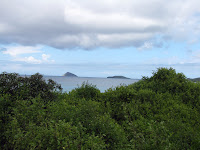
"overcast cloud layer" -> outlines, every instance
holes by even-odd
[[[81,48],[88,49],[100,47],[107,47],[111,48],[131,46],[137,47],[152,46],[162,46],[162,43],[166,40],[191,40],[187,42],[198,42],[200,31],[200,8],[199,10],[200,0],[139,0],[141,1],[135,0],[83,0],[0,0],[0,44],[17,43],[23,45],[46,45],[58,48]]]

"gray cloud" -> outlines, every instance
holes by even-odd
[[[200,33],[199,26],[200,18],[198,14],[200,2],[199,0],[175,0],[166,2],[165,0],[143,0],[139,1],[133,0],[127,0],[122,2],[121,0],[103,0],[99,1],[85,0],[84,1],[78,0],[41,0],[43,1],[35,0],[0,0],[0,43],[18,43],[24,45],[35,45],[40,44],[52,46],[58,48],[76,48],[78,47],[87,49],[99,47],[108,47],[113,48],[127,46],[141,47],[145,42],[154,41],[154,46],[162,47],[161,41],[157,41],[157,36],[169,37],[167,39],[178,40],[184,40],[192,36],[197,39]]]

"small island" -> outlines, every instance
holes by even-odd
[[[196,78],[191,79],[193,78],[188,78],[188,80],[195,82],[200,82],[200,77]]]
[[[78,77],[78,76],[72,73],[68,72],[66,73],[62,76],[69,77]]]
[[[131,79],[123,76],[110,76],[106,78],[112,78],[125,79]]]

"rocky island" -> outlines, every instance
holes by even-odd
[[[72,73],[68,72],[66,73],[62,76],[69,77],[78,77],[78,76]]]
[[[131,79],[123,76],[110,76],[106,78],[112,78],[125,79]]]

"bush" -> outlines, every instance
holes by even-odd
[[[40,95],[42,99],[46,102],[48,101],[52,101],[55,97],[54,91],[60,91],[62,90],[61,86],[52,80],[50,78],[47,83],[43,78],[43,76],[37,73],[36,74],[29,77],[22,77],[15,73],[9,73],[3,72],[5,73],[0,74],[0,95],[9,94],[12,98],[13,96],[12,100],[21,99],[27,100],[28,99],[34,98]]]
[[[89,99],[96,100],[99,98],[100,94],[100,90],[95,87],[97,86],[87,83],[89,82],[83,82],[83,84],[79,87],[74,90],[71,90],[73,91],[69,93],[73,94],[73,92],[77,99],[78,98],[83,98],[89,100]]]
[[[0,135],[1,149],[90,149],[106,149],[115,150],[144,149],[200,149],[200,84],[191,82],[181,73],[176,73],[174,69],[160,68],[154,73],[152,77],[144,77],[138,82],[128,86],[120,86],[102,93],[94,86],[86,83],[68,93],[55,92],[60,90],[59,86],[53,81],[45,82],[39,74],[23,78],[16,74],[9,74],[5,73],[1,74],[0,85]]]

